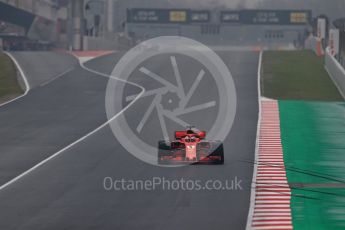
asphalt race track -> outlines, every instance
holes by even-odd
[[[59,155],[13,183],[0,190],[0,229],[163,229],[245,229],[249,207],[250,189],[253,172],[254,157],[258,108],[257,75],[259,53],[249,52],[228,52],[218,53],[232,72],[237,92],[238,108],[233,128],[224,142],[225,154],[225,165],[198,165],[175,168],[164,168],[146,164],[128,153],[116,139],[108,126],[102,129],[63,152]],[[1,185],[5,183],[99,126],[107,120],[105,112],[105,90],[108,78],[89,72],[74,64],[73,69],[46,85],[34,88],[27,96],[0,108],[0,170],[0,179]],[[223,191],[185,191],[181,190],[167,191],[160,189],[149,191],[107,191],[103,186],[104,177],[132,180],[150,180],[155,177],[163,177],[168,180],[182,179],[205,180],[228,180],[236,177],[242,181],[243,190]],[[86,66],[100,72],[110,74],[121,54],[117,53],[92,60]],[[142,115],[146,108],[144,103],[133,105],[125,115],[134,120]],[[151,118],[152,129],[158,128],[158,122]],[[185,70],[193,72],[194,65],[185,65]],[[163,64],[155,63],[156,69],[165,68]],[[202,86],[201,91],[208,92],[207,86]],[[211,122],[206,116],[204,122]]]
[[[65,56],[59,57],[54,54],[53,55],[45,54],[43,58],[39,58],[35,53],[31,56],[26,52],[13,54],[22,65],[23,70],[26,74],[32,90],[24,97],[0,108],[0,153],[0,165],[1,169],[0,183],[3,184],[46,158],[55,152],[61,149],[106,121],[106,117],[104,113],[104,88],[107,81],[94,75],[78,66],[76,60],[69,56],[69,65],[66,64]],[[55,67],[55,74],[43,77],[45,70],[46,62],[38,64],[43,59],[48,60],[47,56],[51,57],[50,66],[55,59],[56,67],[60,65],[60,69]],[[54,80],[54,76],[59,75],[59,72],[65,72],[62,68],[63,64],[68,70],[74,65],[74,69],[60,77]],[[60,60],[62,63],[58,64]],[[43,86],[39,85],[47,84]]]

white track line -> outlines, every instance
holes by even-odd
[[[143,91],[129,104],[122,110],[106,122],[94,130],[82,137],[65,147],[44,160],[34,166],[1,186],[0,187],[0,191],[19,180],[36,169],[49,161],[53,159],[65,151],[69,149],[79,143],[83,141],[100,130],[108,125],[124,112],[132,105],[145,93],[145,89],[141,86],[135,83],[131,82],[109,75],[90,69],[84,66],[84,62],[83,64],[79,59],[80,66],[87,71],[104,77],[109,78],[120,81],[125,83],[130,84],[139,88]]]
[[[56,75],[51,79],[46,82],[45,82],[41,84],[40,83],[40,87],[46,86],[47,85],[53,82],[61,77],[74,70],[74,67],[70,67],[70,68],[61,73],[60,73]]]
[[[259,148],[260,133],[261,125],[261,110],[262,112],[261,103],[261,77],[262,61],[263,51],[260,51],[257,76],[258,96],[258,102],[259,110],[257,128],[256,138],[255,151],[255,157],[254,162],[258,162]],[[248,230],[252,229],[253,217],[254,213],[255,201],[256,196],[255,198],[256,185],[254,183],[251,189],[250,203],[250,206],[247,219],[246,229]],[[255,182],[256,180],[257,173],[258,167],[257,169],[257,164],[254,164],[252,181]]]
[[[4,103],[0,104],[0,107],[4,106],[21,98],[27,95],[30,89],[30,86],[26,76],[23,70],[17,61],[13,56],[13,55],[8,52],[4,52],[6,55],[10,57],[10,58],[14,63],[20,74],[23,79],[25,86],[25,90],[24,94],[21,95]]]

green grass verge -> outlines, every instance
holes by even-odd
[[[307,189],[294,190],[292,194],[291,205],[293,208],[293,224],[294,230],[345,230],[345,221],[344,217],[345,209],[345,188],[309,188]]]
[[[19,95],[23,94],[23,91],[20,86],[17,80],[16,73],[16,68],[14,64],[10,58],[7,55],[0,53],[0,103],[6,102],[6,101],[16,97]]]
[[[309,188],[296,188],[292,189],[291,207],[293,220],[293,225],[295,230],[318,230],[329,229],[336,230],[345,229],[345,189],[343,185],[345,182],[345,122],[344,118],[345,110],[345,102],[316,102],[294,101],[279,101],[280,118],[281,126],[281,136],[283,147],[284,157],[284,161],[287,171],[288,183],[309,185]]]
[[[335,101],[343,101],[343,99],[324,67],[323,58],[318,57],[311,51],[269,51],[264,53],[263,58],[261,86],[262,95],[269,98],[276,99],[301,100]]]

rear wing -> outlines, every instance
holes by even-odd
[[[206,135],[206,132],[204,131],[198,131],[193,133],[195,134],[189,134],[189,132],[187,131],[176,131],[175,134],[175,139],[179,140],[180,139],[186,137],[188,135],[194,136],[201,139],[205,139]]]

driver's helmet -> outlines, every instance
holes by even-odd
[[[188,126],[187,129],[187,134],[194,134],[200,132],[200,130],[199,130],[193,126]]]

